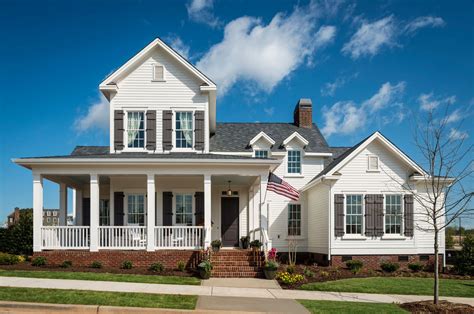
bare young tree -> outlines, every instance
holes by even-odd
[[[422,159],[420,163],[425,173],[416,174],[404,182],[398,182],[405,192],[412,194],[415,201],[422,210],[417,212],[414,219],[414,227],[425,232],[432,233],[434,238],[434,275],[433,302],[438,305],[439,297],[439,237],[446,227],[459,217],[472,211],[469,206],[473,195],[472,182],[468,183],[472,178],[474,165],[472,157],[473,145],[467,142],[468,134],[458,130],[463,124],[459,111],[450,111],[451,107],[449,103],[435,107],[425,111],[415,119],[414,141]]]

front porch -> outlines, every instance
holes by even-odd
[[[267,170],[255,169],[246,173],[242,171],[225,173],[221,171],[204,173],[178,174],[180,170],[167,169],[166,173],[119,171],[104,171],[87,174],[56,169],[34,171],[33,179],[34,243],[34,251],[39,252],[47,250],[80,251],[86,250],[92,252],[126,250],[141,250],[151,252],[161,250],[200,250],[209,247],[212,240],[221,240],[225,248],[238,247],[240,237],[250,235],[252,240],[257,239],[263,241],[268,238],[264,234],[267,229],[263,193],[266,189]],[[45,179],[59,184],[60,226],[43,226],[42,214],[43,208],[43,183]],[[67,189],[73,189],[72,225],[66,225],[66,218],[68,211]]]

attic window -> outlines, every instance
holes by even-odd
[[[368,171],[378,171],[379,169],[379,160],[378,156],[373,155],[369,155],[368,158]]]
[[[154,65],[153,68],[153,81],[164,81],[164,67],[161,65]]]

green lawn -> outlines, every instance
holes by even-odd
[[[114,274],[110,273],[77,272],[49,271],[36,271],[14,270],[6,270],[0,269],[0,276],[17,277],[43,278],[54,279],[69,279],[82,280],[105,281],[128,282],[163,284],[195,285],[200,285],[200,279],[193,277],[163,276],[155,275]]]
[[[325,282],[305,284],[300,288],[304,290],[323,291],[350,292],[390,294],[430,295],[432,294],[433,286],[433,278],[414,278],[392,277],[372,277],[370,278],[355,278],[332,281]],[[474,280],[440,279],[440,296],[470,297],[474,297]]]
[[[44,289],[36,288],[20,288],[2,287],[0,290],[0,300],[7,301],[32,302],[45,303],[68,304],[101,305],[135,307],[169,308],[172,309],[194,309],[197,301],[197,296],[171,295],[164,295],[140,293],[106,292],[87,291],[77,290]]]
[[[374,303],[354,302],[330,301],[299,300],[297,301],[307,308],[311,313],[346,313],[357,314],[376,313],[380,314],[385,313],[409,313],[395,304]]]

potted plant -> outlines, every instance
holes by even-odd
[[[212,249],[214,253],[215,251],[215,253],[219,251],[221,247],[222,244],[220,240],[213,240],[211,243]]]
[[[245,236],[241,237],[240,242],[241,240],[242,249],[248,249],[250,237],[248,236]]]
[[[279,264],[274,260],[269,260],[265,263],[264,268],[263,268],[266,279],[274,279],[276,276],[277,270],[279,266]]]
[[[198,266],[200,277],[203,279],[209,279],[211,274],[211,271],[213,267],[211,262],[209,261],[211,260],[203,260]]]
[[[262,245],[262,244],[259,240],[255,240],[250,242],[250,246],[253,250],[258,251]]]

